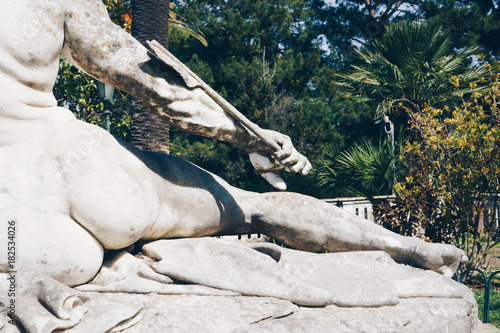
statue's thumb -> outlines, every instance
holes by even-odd
[[[261,176],[265,178],[271,185],[277,189],[282,191],[286,190],[287,186],[283,179],[274,173],[270,172],[263,172],[265,173],[261,173]]]

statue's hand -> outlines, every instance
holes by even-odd
[[[296,172],[305,175],[310,171],[312,167],[310,162],[294,148],[289,137],[274,131],[267,130],[266,133],[270,138],[277,142],[281,149],[275,152],[270,155],[257,152],[251,152],[249,155],[250,160],[255,169],[274,187],[280,190],[286,190],[286,184],[279,176],[272,172],[283,168],[289,172]]]

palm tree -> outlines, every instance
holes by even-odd
[[[443,31],[439,18],[434,18],[427,21],[399,22],[388,26],[386,32],[380,39],[374,40],[370,48],[356,52],[357,62],[346,74],[339,75],[340,83],[347,88],[351,97],[374,102],[377,106],[378,116],[389,113],[400,130],[407,130],[406,135],[417,141],[419,137],[408,128],[409,115],[407,111],[411,109],[422,109],[426,105],[441,106],[450,99],[456,98],[457,90],[450,80],[454,75],[462,85],[461,92],[469,92],[469,84],[487,74],[487,70],[479,66],[472,66],[470,57],[478,52],[477,46],[457,51],[453,49],[450,37]],[[392,169],[385,167],[398,160],[401,152],[388,155],[367,142],[361,142],[350,149],[332,157],[324,163],[323,170],[329,162],[336,175],[330,177],[326,172],[321,180],[324,186],[339,186],[343,184],[346,188],[370,199],[376,194],[386,194],[387,188],[382,187],[383,184],[394,184],[395,178],[388,178],[383,171]],[[396,199],[392,204],[371,200],[378,215],[379,222],[396,231],[404,234],[423,237],[425,233],[425,227],[409,213],[400,200]],[[397,166],[390,175],[397,175]],[[382,162],[377,159],[385,156],[386,160]],[[398,150],[403,150],[400,143]]]
[[[393,187],[398,180],[398,167],[400,152],[394,149],[401,149],[401,145],[394,146],[390,134],[384,139],[379,140],[378,144],[374,144],[372,140],[367,138],[363,138],[358,141],[350,148],[337,153],[332,151],[327,152],[325,157],[319,160],[318,177],[319,185],[325,195],[352,195],[365,197],[372,201],[376,195],[383,195],[392,194]]]
[[[155,39],[166,48],[168,47],[169,24],[189,35],[199,40],[203,45],[207,46],[207,42],[204,37],[201,31],[185,22],[184,18],[176,14],[173,10],[173,4],[168,0],[132,0],[132,35],[140,42],[146,46],[146,41]],[[157,115],[150,111],[137,99],[132,99],[133,110],[132,115],[132,123],[130,129],[130,142],[139,148],[145,150],[156,151],[169,153],[169,126],[160,120]]]
[[[155,39],[165,47],[168,47],[169,18],[170,0],[132,0],[132,35],[140,42],[146,46],[146,41]],[[133,107],[132,117],[132,121],[130,129],[130,142],[140,149],[154,151],[169,153],[169,126],[159,119],[159,117],[148,109],[138,99],[133,99],[132,103]]]
[[[470,57],[478,52],[477,46],[458,51],[454,51],[449,35],[443,31],[439,18],[433,18],[427,21],[402,21],[388,26],[386,32],[380,39],[374,40],[370,48],[356,52],[357,64],[353,65],[350,71],[345,74],[338,75],[340,79],[339,83],[347,87],[350,96],[375,102],[377,106],[378,115],[385,114],[390,108],[393,113],[393,118],[401,125],[406,125],[407,116],[405,112],[406,108],[421,107],[426,104],[434,104],[441,103],[456,96],[456,90],[450,82],[451,76],[457,76],[465,87],[487,72],[479,66],[475,67],[470,66]]]

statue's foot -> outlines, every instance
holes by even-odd
[[[452,245],[420,242],[412,248],[413,258],[414,263],[423,268],[429,269],[439,273],[447,277],[451,278],[454,274],[460,264],[468,262],[468,258],[463,250],[457,248]]]

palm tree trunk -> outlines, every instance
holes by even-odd
[[[145,45],[146,41],[154,39],[165,47],[168,47],[168,32],[169,10],[170,0],[132,0],[132,35],[141,43]],[[132,122],[130,130],[130,142],[140,149],[169,153],[169,126],[160,120],[158,116],[145,107],[139,100],[133,99],[132,103],[133,107],[132,118]]]

